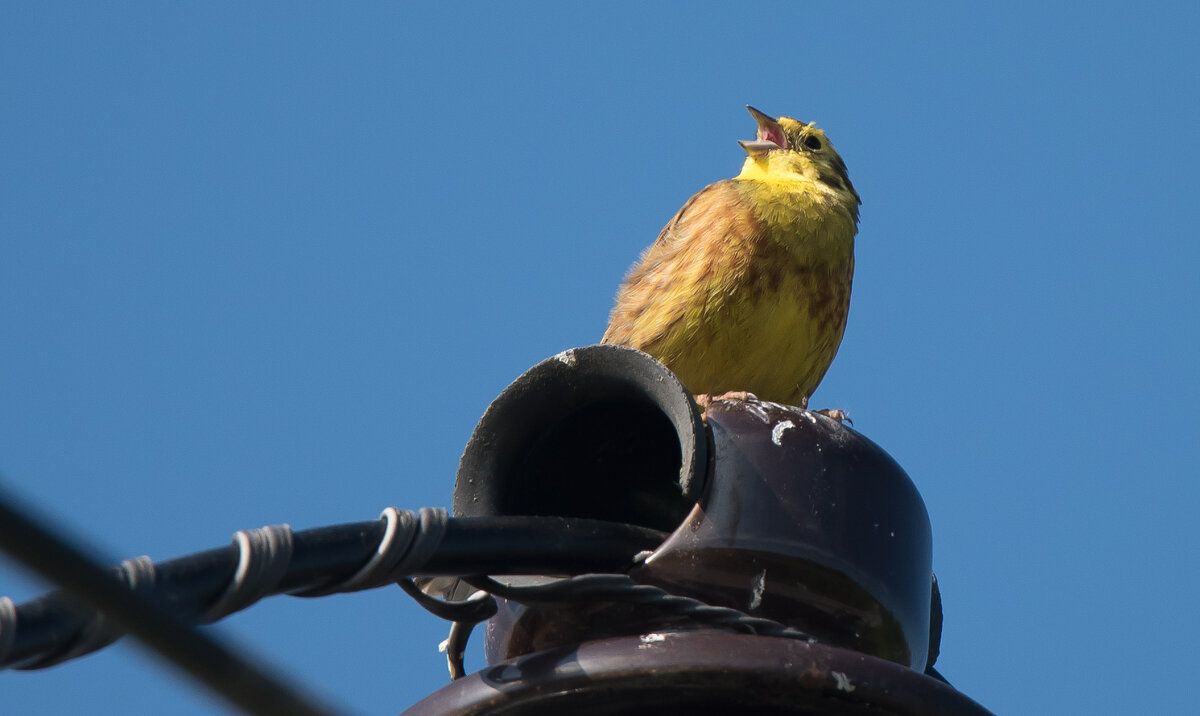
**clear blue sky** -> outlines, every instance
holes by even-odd
[[[460,449],[489,401],[525,368],[560,350],[598,341],[619,279],[668,218],[697,189],[737,172],[754,125],[743,104],[819,122],[837,145],[864,200],[850,323],[841,352],[813,403],[848,409],[857,428],[893,454],[917,482],[931,513],[947,618],[940,670],[962,690],[1001,714],[1186,712],[1196,665],[1200,486],[1198,239],[1200,5],[1099,2],[1068,11],[1035,3],[894,5],[731,4],[509,5],[393,2],[369,4],[8,3],[0,13],[0,463],[4,483],[64,521],[109,556],[165,559],[227,543],[234,530],[288,521],[297,528],[374,518],[383,506],[448,505]],[[357,714],[395,713],[445,683],[437,647],[446,627],[394,589],[314,600],[274,598],[224,622],[218,630]],[[126,643],[43,673],[0,673],[0,711],[15,714],[215,714],[221,706]],[[25,600],[46,588],[4,563],[0,591]]]

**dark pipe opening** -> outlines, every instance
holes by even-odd
[[[672,532],[692,508],[706,472],[707,436],[691,396],[670,371],[649,356],[628,348],[602,345],[576,349],[539,363],[517,379],[491,404],[472,435],[461,460],[454,495],[454,513],[463,516],[506,515],[556,515],[617,521]]]
[[[635,401],[607,401],[587,405],[547,428],[531,442],[515,469],[522,477],[504,497],[503,511],[581,517],[623,522],[670,531],[682,521],[693,504],[683,496],[679,486],[681,451],[674,427],[657,405]]]

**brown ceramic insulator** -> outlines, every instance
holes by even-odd
[[[990,712],[949,685],[892,662],[837,647],[788,639],[708,632],[648,634],[604,640],[543,651],[487,667],[437,691],[407,710],[406,716],[673,716],[726,716],[734,713],[759,716],[988,716]]]
[[[552,357],[521,376],[490,406],[464,451],[453,500],[456,515],[562,515],[619,521],[674,532],[649,559],[629,573],[637,579],[682,594],[788,624],[826,642],[923,671],[930,651],[931,541],[929,521],[922,500],[907,475],[882,449],[854,430],[817,413],[759,401],[714,401],[703,424],[689,394],[669,371],[644,353],[612,346],[590,346]],[[488,626],[487,651],[491,662],[587,641],[658,631],[703,630],[705,626],[643,606],[565,603],[528,608],[506,604]]]
[[[788,406],[752,401],[715,401],[707,412],[714,457],[707,491],[677,531],[632,575],[637,579],[790,625],[823,641],[924,670],[929,644],[931,581],[931,529],[923,501],[903,469],[879,447],[849,427],[823,415]]]

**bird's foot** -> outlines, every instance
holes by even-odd
[[[756,402],[760,399],[754,394],[747,391],[729,391],[720,395],[713,397],[712,400],[732,400],[746,402]]]
[[[845,411],[838,409],[824,409],[820,410],[811,411],[816,413],[835,420],[840,423],[845,423],[853,426],[853,422]],[[799,407],[803,410],[808,410],[809,399],[808,395],[801,398]]]
[[[840,409],[824,409],[813,411],[814,412],[842,423],[844,423],[853,426],[853,421],[851,420],[846,412]]]
[[[713,402],[725,400],[733,400],[747,402],[754,402],[758,401],[757,396],[747,391],[729,391],[719,395],[705,394],[695,394],[693,398],[702,411],[706,411]]]
[[[705,394],[694,394],[694,399],[701,412],[701,417],[707,422],[706,417],[710,406],[713,402],[727,400],[733,400],[747,402],[758,402],[757,396],[747,391],[729,391],[719,395]]]

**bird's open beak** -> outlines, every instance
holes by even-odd
[[[788,142],[785,133],[774,118],[751,106],[747,105],[749,111],[755,119],[758,125],[756,140],[752,141],[739,140],[739,143],[750,157],[759,157],[772,150],[788,148]]]

